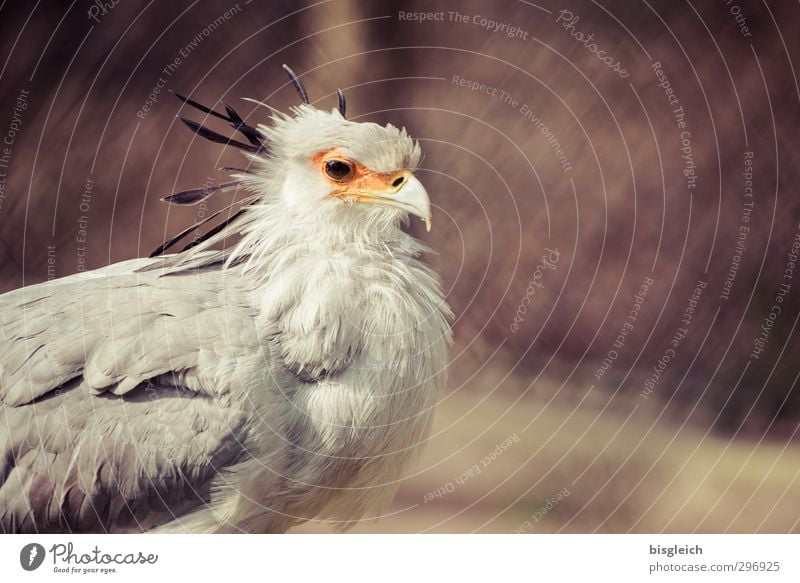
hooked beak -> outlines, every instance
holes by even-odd
[[[431,231],[431,213],[429,197],[424,187],[411,172],[405,171],[400,176],[404,179],[399,187],[378,192],[374,191],[361,196],[365,201],[395,207],[420,217],[425,222],[427,231]]]

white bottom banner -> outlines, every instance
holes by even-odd
[[[7,535],[0,537],[0,571],[3,581],[78,581],[88,579],[115,582],[152,580],[185,582],[247,580],[292,582],[322,580],[328,582],[489,581],[553,581],[594,580],[621,582],[636,581],[800,581],[797,554],[800,539],[795,535],[111,535]]]

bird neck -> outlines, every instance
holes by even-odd
[[[256,282],[265,282],[301,259],[328,260],[335,258],[348,259],[352,262],[362,259],[374,261],[413,258],[428,249],[400,228],[401,217],[391,208],[385,214],[374,213],[366,219],[344,211],[351,210],[338,203],[329,205],[325,212],[318,212],[313,215],[274,204],[264,203],[252,209],[249,222],[242,231],[242,238],[229,257],[228,264],[244,260],[244,268]]]

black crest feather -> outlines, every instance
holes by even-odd
[[[244,214],[247,210],[247,208],[241,208],[235,213],[196,239],[193,240],[182,249],[181,252],[186,251],[207,240],[219,233],[226,227]]]
[[[258,151],[263,151],[267,148],[263,142],[266,138],[258,129],[246,123],[243,119],[233,108],[228,105],[223,103],[228,115],[224,115],[212,109],[182,95],[175,92],[172,92],[180,101],[207,114],[227,122],[236,130],[246,137],[252,146],[256,146]],[[234,140],[225,139],[232,145],[240,144]],[[220,136],[220,134],[206,130],[218,136]],[[191,126],[189,127],[194,131],[197,131]],[[218,140],[211,140],[221,144]],[[181,119],[186,123],[185,119]]]
[[[148,257],[153,258],[163,254],[166,251],[185,238],[195,230],[200,227],[213,220],[225,212],[230,210],[235,206],[239,204],[248,204],[255,201],[258,197],[257,195],[252,195],[240,201],[235,202],[211,214],[211,215],[183,230],[165,242],[151,253]],[[234,220],[243,214],[246,208],[242,208],[227,219],[197,239],[191,242],[183,250],[190,248],[199,243],[216,234]]]
[[[307,92],[304,86],[298,77],[291,68],[284,64],[282,67],[291,82],[297,91],[301,99],[304,104],[309,104],[309,100]]]
[[[229,124],[247,138],[250,143],[257,146],[261,149],[265,149],[264,145],[262,142],[265,138],[258,129],[245,123],[244,121],[234,109],[227,104],[223,104],[228,114]]]
[[[179,192],[162,198],[162,200],[171,204],[180,205],[194,205],[204,200],[216,192],[228,188],[239,185],[242,181],[231,181],[212,186],[202,187]]]
[[[179,119],[192,131],[198,135],[208,140],[213,142],[231,146],[253,153],[258,153],[262,151],[261,147],[250,144],[246,144],[225,136],[189,119],[179,116]]]

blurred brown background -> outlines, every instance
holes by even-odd
[[[180,105],[167,88],[209,104],[225,100],[253,122],[265,120],[266,111],[239,99],[248,95],[284,110],[298,100],[279,68],[287,62],[302,76],[316,105],[333,108],[337,86],[347,94],[350,118],[407,126],[426,154],[419,174],[436,206],[432,233],[415,229],[434,251],[427,259],[441,273],[456,316],[452,372],[426,452],[385,517],[360,525],[359,530],[423,532],[686,531],[800,531],[800,403],[797,325],[800,314],[800,268],[793,265],[792,245],[799,231],[798,86],[798,4],[741,0],[710,2],[452,2],[331,0],[315,3],[212,0],[160,3],[134,0],[0,3],[0,289],[5,290],[148,253],[166,238],[216,208],[168,209],[158,198],[173,191],[225,179],[219,167],[241,163],[240,154],[193,138],[175,119]],[[303,530],[326,530],[325,524],[309,524]]]

